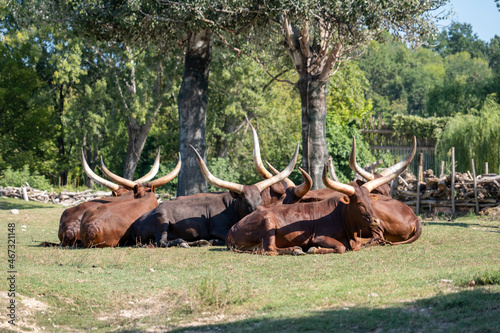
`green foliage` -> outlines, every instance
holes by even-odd
[[[365,77],[364,72],[360,70],[357,62],[348,62],[336,73],[330,77],[329,82],[328,91],[326,99],[328,113],[327,116],[327,122],[332,121],[334,117],[342,124],[346,124],[351,121],[358,121],[367,117],[372,109],[372,101],[365,99],[365,94],[368,90],[369,86],[368,80]]]
[[[428,91],[428,100],[427,105],[428,113],[438,116],[452,116],[459,113],[466,113],[473,109],[480,109],[487,96],[492,90],[491,80],[493,76],[487,61],[479,58],[472,58],[468,52],[461,52],[447,57],[445,63],[445,75],[442,81],[437,84]]]
[[[414,115],[427,116],[427,92],[435,83],[443,78],[445,71],[442,57],[427,49],[421,48],[414,50],[409,49],[406,45],[396,41],[387,34],[382,43],[372,42],[369,46],[365,54],[359,61],[359,65],[370,82],[371,90],[367,93],[367,97],[373,99],[373,106],[374,115],[389,121],[392,116],[399,113]]]
[[[450,117],[434,117],[424,118],[416,116],[407,116],[399,114],[392,117],[392,127],[396,134],[409,134],[418,138],[416,139],[427,139],[431,138],[436,139],[441,135],[443,129],[446,125],[450,119]]]
[[[327,139],[328,151],[333,160],[334,167],[338,178],[342,182],[349,182],[354,179],[355,174],[349,166],[349,157],[352,149],[353,137],[356,137],[357,153],[357,162],[361,167],[376,160],[371,153],[369,146],[364,140],[361,134],[354,123],[347,124],[343,124],[338,121],[330,120],[327,124]]]
[[[442,160],[450,160],[450,148],[455,146],[455,155],[457,171],[464,172],[471,169],[471,159],[475,159],[476,169],[476,173],[482,173],[485,162],[489,162],[489,171],[495,173],[500,173],[500,104],[496,103],[496,95],[492,95],[487,98],[481,111],[463,115],[458,115],[450,119],[442,134],[439,138],[436,148],[436,155]]]
[[[462,52],[467,52],[475,58],[486,58],[486,53],[487,45],[485,41],[480,40],[478,36],[473,32],[472,25],[465,23],[453,23],[450,27],[442,31],[439,35],[436,41],[431,44],[436,45],[432,48],[445,57]]]
[[[238,183],[242,183],[241,175],[240,175],[239,171],[244,169],[243,165],[237,166],[235,167],[234,163],[231,162],[232,159],[216,157],[208,160],[207,165],[212,174],[219,178],[223,179],[227,181]],[[208,184],[208,192],[216,192],[221,191],[221,189],[210,184]]]
[[[30,187],[35,188],[41,190],[50,190],[51,186],[48,180],[37,172],[30,172],[30,169],[28,165],[25,165],[22,169],[18,170],[13,170],[10,166],[5,169],[1,175],[0,173],[0,186],[5,187],[9,186],[18,187],[26,186],[26,183],[28,183]]]

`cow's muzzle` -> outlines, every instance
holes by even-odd
[[[371,228],[375,228],[379,226],[380,226],[380,220],[377,218],[371,218],[370,220],[369,227]]]

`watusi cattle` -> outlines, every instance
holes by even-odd
[[[400,168],[384,176],[372,180],[359,186],[355,186],[334,181],[327,177],[327,165],[325,164],[323,175],[323,182],[329,189],[342,194],[336,193],[326,199],[320,201],[287,205],[278,205],[267,207],[262,207],[233,226],[227,234],[226,245],[230,250],[241,251],[254,251],[259,249],[268,254],[303,254],[306,249],[313,253],[342,253],[349,249],[358,250],[362,244],[358,239],[361,230],[365,228],[373,228],[381,224],[373,210],[373,204],[380,198],[375,194],[370,194],[371,191],[389,182],[400,174],[410,163],[414,155],[410,154]]]
[[[156,188],[167,183],[177,176],[181,166],[180,154],[176,168],[167,175],[155,180],[142,184],[122,178],[112,174],[106,168],[106,174],[110,173],[114,181],[133,191],[133,199],[119,202],[110,203],[86,210],[82,219],[80,230],[80,237],[84,247],[113,247],[121,245],[131,245],[129,230],[131,224],[143,214],[157,207],[158,203],[154,192]],[[103,172],[105,167],[103,164]]]
[[[378,201],[373,202],[372,206],[374,213],[380,221],[379,225],[375,227],[361,229],[360,236],[367,239],[359,239],[363,244],[390,244],[392,245],[412,243],[420,237],[422,230],[422,226],[420,220],[409,206],[402,202],[390,197],[390,188],[386,183],[371,191],[379,197]],[[356,143],[353,137],[353,146],[349,160],[349,164],[352,170],[364,178],[370,180],[382,177],[395,172],[399,176],[407,167],[413,158],[416,152],[416,139],[414,138],[413,146],[412,150],[407,157],[393,166],[384,170],[379,174],[372,174],[367,172],[356,163]],[[324,200],[332,196],[341,194],[328,188],[308,192],[304,197],[297,196],[293,190],[294,186],[287,188],[287,196],[282,200],[283,204],[297,202],[311,202]],[[348,184],[355,186],[360,186],[366,182],[359,179]],[[334,174],[333,165],[329,159],[329,165],[330,175]],[[274,172],[274,168],[268,164],[272,171]]]
[[[87,209],[111,202],[129,200],[133,198],[133,191],[125,187],[106,180],[95,174],[90,168],[87,163],[82,148],[81,155],[83,168],[88,177],[97,183],[108,188],[112,191],[112,197],[101,198],[85,202],[73,207],[67,208],[62,214],[60,220],[58,234],[61,246],[81,246],[80,235],[80,224],[84,213]],[[160,149],[158,149],[155,161],[150,171],[145,175],[134,182],[141,183],[147,182],[155,176],[159,169]]]
[[[282,172],[275,176],[252,185],[243,185],[222,180],[212,175],[196,150],[191,147],[196,154],[203,174],[209,183],[230,191],[217,194],[188,196],[174,200],[162,202],[158,207],[140,217],[131,227],[131,236],[140,244],[153,244],[160,247],[183,244],[200,240],[219,240],[223,245],[228,230],[243,217],[249,214],[262,205],[269,205],[276,200],[269,194],[268,187],[280,182],[291,174],[298,156],[299,148],[298,143],[295,152],[290,163]]]

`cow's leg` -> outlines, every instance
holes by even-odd
[[[316,236],[312,242],[314,246],[309,249],[308,253],[320,254],[337,253],[341,254],[346,251],[346,247],[342,243],[335,239],[327,236]],[[314,247],[318,246],[319,248]]]
[[[271,217],[267,216],[265,218],[265,228],[266,232],[263,238],[262,243],[264,254],[273,255],[284,255],[288,254],[295,255],[301,255],[305,254],[301,247],[296,246],[283,248],[278,248],[276,245],[276,229]]]

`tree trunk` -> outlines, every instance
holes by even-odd
[[[152,125],[152,120],[155,118],[150,118],[146,123],[142,125],[138,125],[135,119],[131,116],[126,124],[128,135],[129,141],[128,139],[127,153],[124,166],[124,178],[131,180],[133,180],[135,171],[147,138],[147,137]]]
[[[178,96],[179,130],[180,151],[183,165],[178,176],[177,196],[190,195],[207,191],[207,184],[201,172],[196,156],[189,146],[195,147],[202,157],[206,160],[206,110],[208,95],[208,81],[211,58],[212,36],[212,32],[208,29],[197,34],[192,34],[187,43],[185,59],[185,65],[183,81]]]
[[[302,168],[308,171],[313,181],[313,189],[318,189],[324,187],[322,179],[323,167],[328,158],[328,153],[326,137],[326,119],[327,111],[326,104],[327,88],[328,82],[319,81],[312,78],[300,78],[297,85],[300,94],[302,111]]]
[[[328,31],[324,30],[324,26],[320,23],[317,28],[320,38],[311,38],[308,23],[300,30],[283,17],[283,28],[285,40],[284,45],[299,75],[299,80],[296,84],[300,94],[302,111],[302,123],[303,167],[309,174],[313,181],[313,189],[323,188],[322,174],[324,165],[328,158],[328,153],[326,137],[326,117],[327,113],[326,102],[328,79],[335,65],[342,55],[342,44],[336,43],[330,46],[327,42]]]

